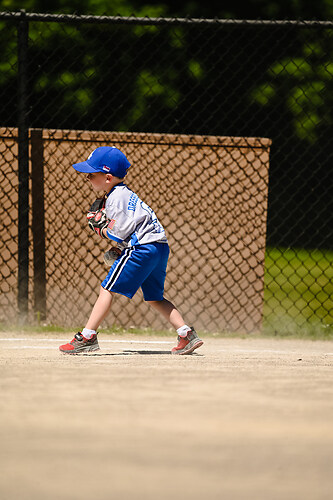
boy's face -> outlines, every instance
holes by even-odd
[[[108,191],[109,187],[110,181],[109,177],[113,178],[110,174],[105,174],[101,172],[97,172],[95,173],[88,173],[86,177],[90,182],[94,191]]]

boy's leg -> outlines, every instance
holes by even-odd
[[[185,325],[185,323],[181,315],[174,305],[169,301],[164,298],[160,301],[147,301],[151,306],[164,316],[167,321],[177,330],[181,327]]]
[[[199,347],[203,345],[203,341],[198,336],[193,327],[188,327],[185,323],[181,315],[174,305],[169,301],[164,298],[160,301],[147,301],[150,305],[165,317],[177,331],[178,335],[178,345],[171,350],[172,354],[181,354],[179,355],[189,354]]]
[[[101,287],[100,290],[99,296],[94,306],[85,328],[96,331],[100,325],[107,315],[110,309],[112,302],[113,297],[113,293]]]
[[[180,313],[171,302],[164,298],[164,283],[166,275],[166,270],[169,253],[169,246],[160,244],[157,248],[159,253],[159,261],[155,267],[141,285],[145,301],[147,302],[155,309],[177,330],[178,336],[178,345],[171,350],[172,354],[189,354],[202,345],[203,343],[198,337],[193,327],[186,325],[183,318]]]
[[[99,296],[94,306],[85,328],[82,332],[78,332],[70,343],[60,346],[59,348],[61,352],[69,354],[76,354],[98,350],[99,348],[96,331],[100,324],[107,315],[111,307],[113,296],[112,292],[110,292],[101,287]],[[81,334],[84,334],[86,330],[89,331],[89,337]]]

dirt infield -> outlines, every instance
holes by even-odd
[[[333,344],[328,342],[257,339],[205,339],[205,345],[191,356],[177,357],[169,354],[175,338],[100,335],[101,352],[84,356],[66,356],[57,352],[58,345],[68,338],[62,334],[4,334],[0,334],[0,376],[1,389],[0,412],[0,498],[7,500],[46,499],[135,499],[197,499],[318,500],[330,499],[332,494],[333,450]]]

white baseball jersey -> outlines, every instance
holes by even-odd
[[[107,217],[110,221],[107,230],[108,237],[118,243],[122,243],[128,246],[132,246],[156,242],[167,243],[167,239],[165,233],[164,228],[158,220],[153,210],[122,182],[114,187],[107,196],[105,207]]]

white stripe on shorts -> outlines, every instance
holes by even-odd
[[[130,257],[134,249],[135,248],[129,248],[125,249],[124,253],[120,258],[120,259],[116,261],[116,265],[104,288],[107,290],[111,290],[120,274]]]

